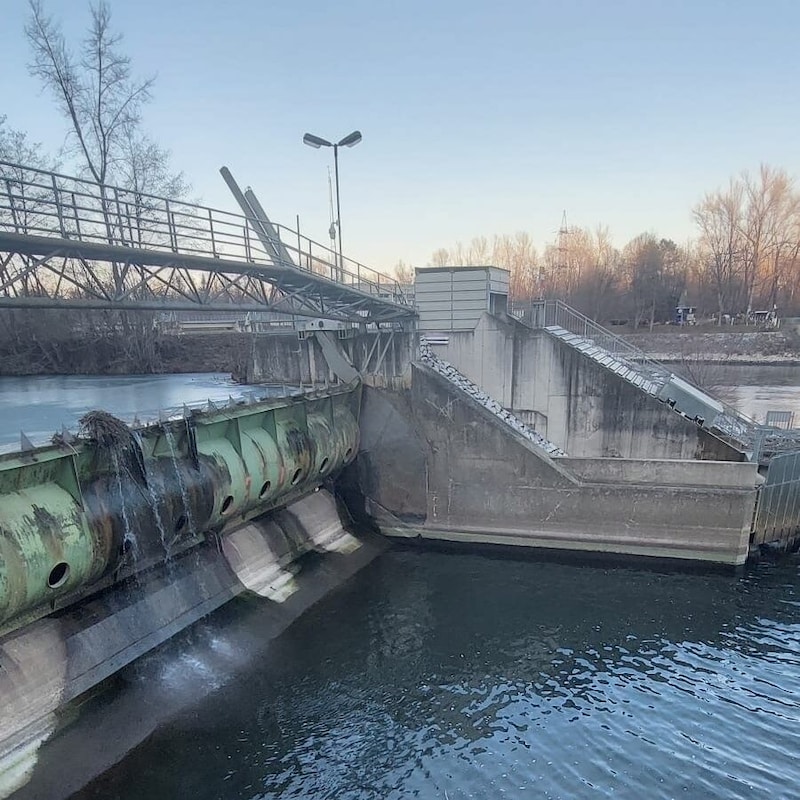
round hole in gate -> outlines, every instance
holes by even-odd
[[[221,508],[221,513],[227,513],[231,507],[234,501],[233,496],[229,495],[224,498]]]
[[[61,587],[65,584],[69,576],[70,570],[69,565],[65,562],[59,562],[51,570],[47,581],[49,588],[54,589]]]
[[[187,524],[187,518],[184,514],[180,515],[175,524],[174,529],[176,534],[181,533],[185,529]]]
[[[327,469],[329,464],[329,460],[328,457],[324,457],[320,465],[319,470],[320,473],[324,473]]]
[[[303,472],[301,468],[297,468],[294,473],[291,481],[291,485],[296,485],[302,479]]]
[[[267,479],[263,484],[260,490],[259,495],[260,498],[267,494],[271,487],[271,481]]]

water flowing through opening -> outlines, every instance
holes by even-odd
[[[185,482],[179,465],[176,442],[172,430],[165,424],[162,429],[169,448],[172,462],[180,492],[183,505],[185,518],[190,534],[196,535],[196,530],[191,510],[190,501],[187,487]]]
[[[131,552],[134,560],[138,560],[139,554],[139,548],[138,541],[130,523],[122,480],[120,462],[116,450],[110,449],[114,470],[116,480],[116,484],[120,499],[120,508],[122,516],[124,532],[123,533],[123,550],[126,552]]]
[[[168,561],[171,559],[171,542],[168,542],[167,535],[161,512],[160,501],[154,487],[152,477],[145,474],[145,481],[147,488],[150,505],[158,532],[161,543]],[[142,455],[142,462],[146,474],[147,472],[147,462],[144,456],[143,442],[139,431],[133,430],[132,435],[138,446]]]

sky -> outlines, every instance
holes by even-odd
[[[343,247],[347,256],[387,271],[400,260],[417,267],[429,264],[434,251],[477,236],[528,231],[540,246],[554,239],[564,210],[570,225],[607,225],[618,247],[645,230],[682,242],[693,235],[691,207],[732,175],[765,162],[800,174],[799,56],[795,40],[800,24],[798,0],[497,0],[337,0],[110,0],[113,21],[140,76],[157,75],[154,97],[145,114],[147,132],[172,151],[174,166],[188,176],[194,197],[216,207],[238,211],[217,170],[227,164],[241,185],[252,186],[272,220],[293,225],[297,214],[304,234],[326,243],[329,223],[328,172],[333,153],[302,146],[305,131],[335,141],[358,128],[364,141],[339,153]],[[28,73],[29,54],[23,33],[28,4],[23,0],[3,0],[0,21],[0,115],[54,152],[63,144],[66,128],[53,102]],[[67,38],[78,41],[89,20],[83,0],[44,0],[47,11],[62,21]]]

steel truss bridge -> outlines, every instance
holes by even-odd
[[[220,170],[243,213],[235,213],[105,185],[0,160],[0,308],[124,309],[157,311],[278,312],[357,323],[398,323],[414,318],[414,310],[397,281],[348,258],[340,259],[335,251],[269,220],[252,190],[242,192],[226,167]]]

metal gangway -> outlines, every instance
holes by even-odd
[[[302,235],[299,231],[269,221],[252,190],[241,191],[226,167],[220,170],[242,211],[235,213],[11,163],[0,160],[0,308],[58,308],[181,311],[189,310],[261,312],[272,311],[351,322],[390,323],[413,319],[415,309],[397,281]]]

